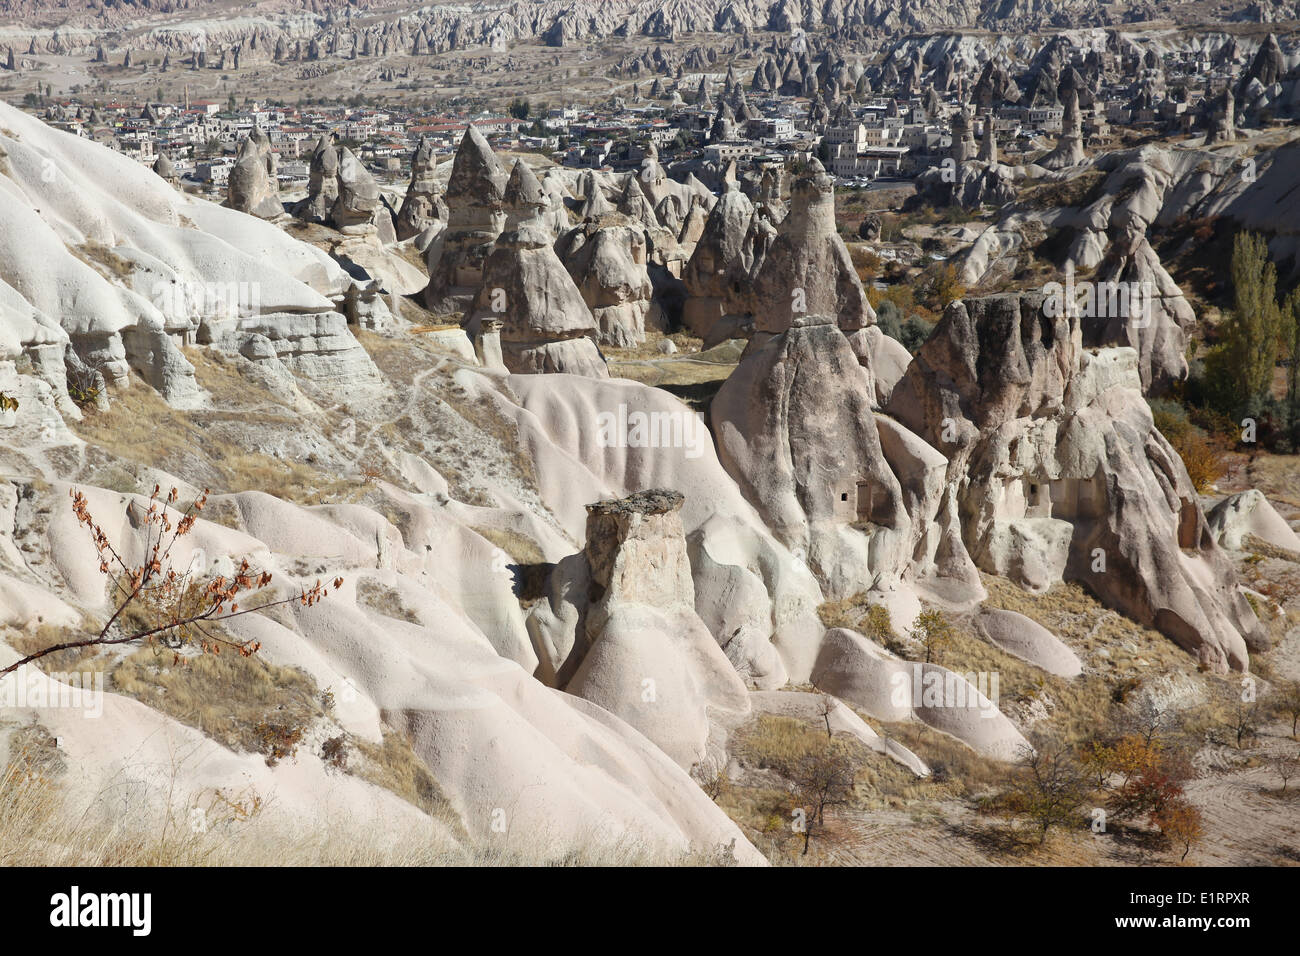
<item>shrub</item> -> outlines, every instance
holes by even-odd
[[[931,280],[929,290],[931,301],[931,305],[939,310],[945,309],[950,303],[963,297],[966,293],[966,288],[960,280],[956,267],[951,263],[947,263],[935,267]]]
[[[881,274],[882,264],[878,255],[869,248],[863,245],[850,246],[850,258],[859,280],[865,284],[869,283]]]
[[[902,338],[902,323],[904,319],[904,313],[896,303],[891,300],[883,300],[877,309],[877,324],[884,334],[901,342]]]
[[[1180,799],[1171,803],[1152,819],[1166,841],[1176,847],[1181,846],[1183,850],[1179,860],[1185,860],[1191,847],[1201,842],[1204,832],[1201,815],[1195,807]]]
[[[70,372],[67,378],[67,391],[70,398],[78,407],[84,407],[97,401],[100,391],[96,378],[91,371],[80,371],[78,372]]]
[[[1194,488],[1198,493],[1206,493],[1216,481],[1226,473],[1227,467],[1222,448],[1198,430],[1190,430],[1177,441],[1170,442],[1184,463]]]
[[[207,490],[182,511],[179,506],[179,492],[174,487],[164,498],[157,484],[145,505],[127,504],[128,526],[135,525],[143,538],[142,563],[127,563],[121,555],[132,553],[109,539],[90,511],[86,496],[69,488],[74,518],[87,530],[98,561],[98,570],[115,590],[115,609],[98,633],[41,647],[0,669],[0,677],[57,652],[147,642],[165,645],[174,651],[191,644],[206,654],[220,655],[223,648],[249,658],[261,648],[259,642],[230,640],[212,626],[231,618],[292,603],[314,605],[328,596],[330,590],[320,582],[285,598],[267,599],[272,573],[254,569],[246,558],[236,565],[233,575],[201,579],[187,570],[178,570],[169,559],[175,543],[192,531],[208,498]],[[240,601],[259,600],[257,604],[240,607]],[[333,580],[334,590],[342,586],[343,578]]]
[[[928,322],[914,313],[903,323],[900,333],[899,340],[912,354],[916,354],[925,343],[933,332],[934,324]]]
[[[346,770],[347,766],[348,754],[345,735],[339,735],[325,740],[321,747],[321,758],[327,766],[340,770]]]
[[[306,730],[305,725],[295,720],[283,718],[273,718],[259,723],[254,730],[260,746],[258,750],[265,755],[267,765],[274,767],[283,759],[295,757]]]
[[[1227,470],[1225,457],[1226,451],[1221,441],[1209,435],[1194,423],[1184,407],[1170,400],[1158,399],[1149,401],[1155,426],[1164,436],[1182,460],[1197,493],[1205,493]]]
[[[866,614],[859,624],[861,630],[864,635],[878,642],[886,645],[895,638],[890,613],[884,605],[873,605],[867,608]]]

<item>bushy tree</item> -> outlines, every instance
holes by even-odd
[[[1025,773],[1013,788],[1009,808],[1029,818],[1038,831],[1040,845],[1045,842],[1050,830],[1067,824],[1077,818],[1089,792],[1085,775],[1069,746],[1047,741],[1034,748],[1022,748],[1019,762]]]
[[[1201,814],[1195,807],[1184,801],[1178,801],[1169,805],[1155,817],[1155,823],[1166,841],[1176,847],[1182,847],[1181,860],[1185,860],[1190,848],[1202,841],[1204,830]]]
[[[924,652],[924,662],[929,663],[940,663],[944,655],[951,645],[955,636],[955,629],[944,613],[934,608],[921,612],[908,634],[921,645]]]

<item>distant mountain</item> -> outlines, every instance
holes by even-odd
[[[618,35],[668,39],[683,33],[739,34],[751,31],[811,31],[857,28],[885,34],[967,28],[998,30],[1034,30],[1105,26],[1164,19],[1185,22],[1225,19],[1244,22],[1278,22],[1298,17],[1297,3],[1237,2],[1213,7],[1176,0],[1139,0],[1119,6],[1092,0],[749,0],[523,0],[500,4],[416,4],[399,0],[279,0],[251,5],[211,0],[0,0],[0,21],[31,27],[119,28],[129,23],[140,25],[186,13],[198,16],[254,13],[273,22],[278,15],[310,13],[320,16],[323,34],[347,28],[349,20],[364,19],[366,28],[377,29],[373,14],[391,14],[406,25],[402,38],[414,52],[417,34],[423,34],[423,48],[434,53],[461,47],[539,39],[555,47]]]

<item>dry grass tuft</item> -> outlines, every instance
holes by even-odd
[[[206,654],[176,659],[172,653],[159,647],[145,647],[120,662],[110,675],[114,690],[135,698],[172,718],[195,728],[233,750],[271,754],[269,748],[274,730],[304,730],[324,714],[313,679],[299,670],[267,663],[257,656],[245,657],[235,654]]]
[[[114,392],[112,405],[107,412],[87,406],[83,421],[70,424],[80,437],[121,459],[181,475],[194,484],[211,488],[214,494],[269,489],[284,500],[313,504],[354,490],[354,483],[334,478],[303,463],[248,450],[246,446],[203,427],[206,422],[218,421],[231,413],[174,410],[155,390],[134,379],[128,388]],[[286,410],[285,424],[293,423]]]
[[[69,248],[80,258],[93,268],[98,267],[97,271],[107,272],[110,278],[127,279],[133,274],[135,267],[130,260],[120,255],[113,249],[97,241],[91,240]]]
[[[399,592],[395,589],[387,586],[373,577],[363,577],[358,580],[356,591],[358,604],[386,617],[415,624],[421,624],[419,617],[403,603]]]
[[[176,796],[170,809],[139,807],[130,815],[95,813],[95,806],[75,806],[58,778],[63,769],[47,758],[54,743],[42,726],[32,725],[12,732],[10,757],[0,771],[0,866],[494,866],[549,865],[553,866],[714,865],[725,861],[719,851],[674,852],[648,846],[634,839],[579,840],[576,845],[531,832],[471,841],[434,818],[425,824],[363,825],[345,817],[317,826],[294,826],[280,817],[270,817],[260,796],[250,792],[219,792],[198,796]],[[192,826],[192,809],[204,809],[206,827]]]

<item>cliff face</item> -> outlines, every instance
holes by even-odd
[[[258,21],[213,21],[208,41],[272,57],[280,40],[301,41],[305,56],[427,55],[480,46],[499,49],[518,42],[539,40],[555,48],[621,35],[660,39],[687,33],[733,35],[770,31],[789,35],[792,30],[844,30],[881,37],[958,28],[977,28],[1007,33],[1118,25],[1157,20],[1193,23],[1197,15],[1175,0],[1149,0],[1125,5],[1120,13],[1096,0],[1065,0],[1047,5],[1028,0],[959,0],[945,4],[934,0],[812,0],[675,0],[667,5],[656,0],[589,0],[575,4],[562,0],[502,6],[430,6],[403,0],[313,0],[305,32],[303,6],[295,0],[271,0],[258,4]],[[105,4],[92,0],[2,0],[0,20],[43,32],[39,47],[50,54],[94,50],[101,33],[183,12],[203,17],[219,6],[218,0],[160,0],[149,4],[126,2]],[[1217,15],[1234,21],[1261,22],[1265,15],[1277,22],[1297,18],[1296,4],[1269,4],[1267,11],[1249,0],[1235,0]],[[190,37],[182,31],[141,32],[131,45],[188,53]],[[1257,72],[1266,86],[1279,57],[1266,50]],[[374,17],[363,27],[352,27],[352,17],[362,12]]]

